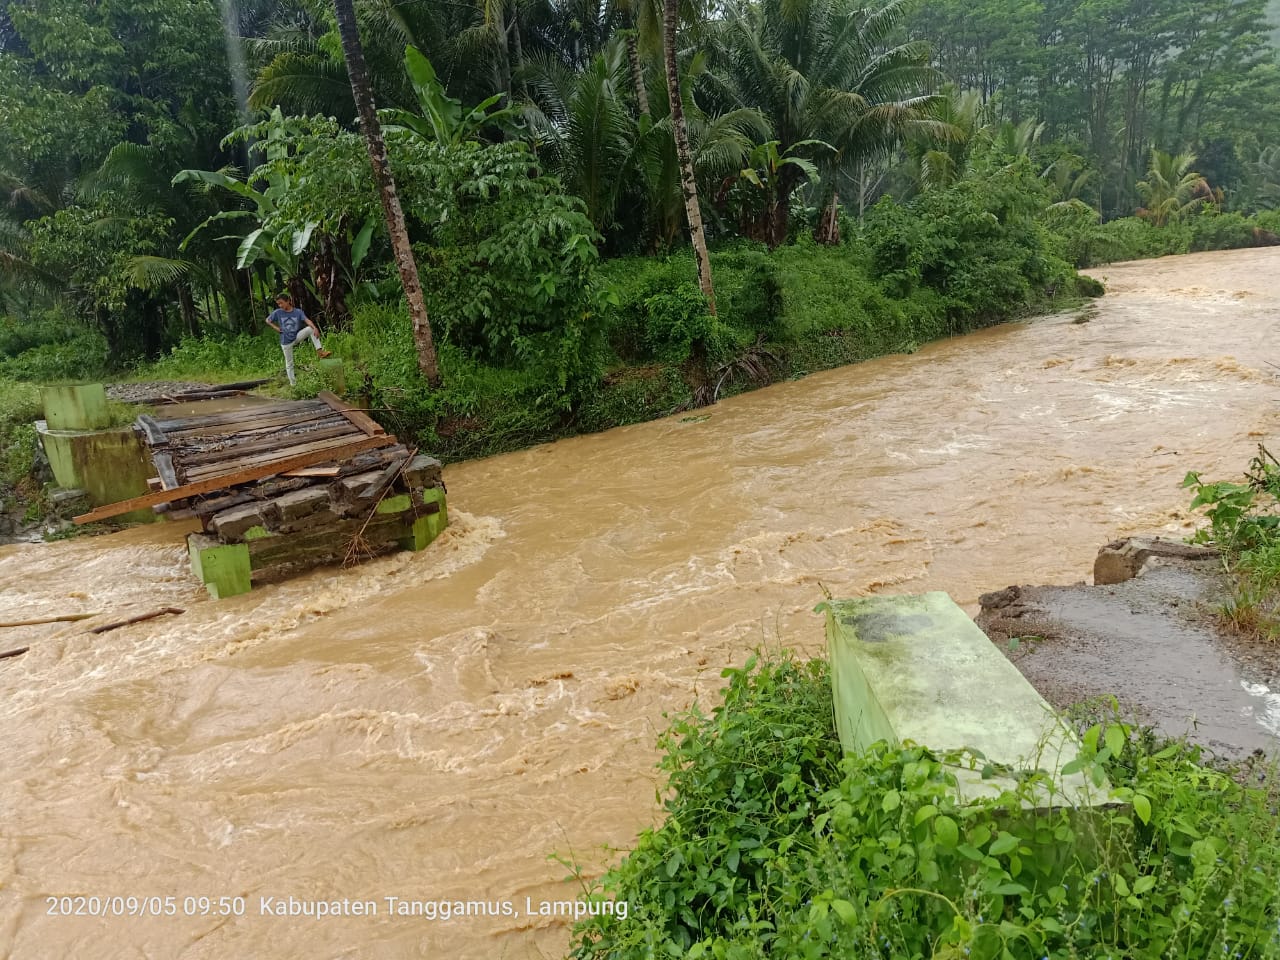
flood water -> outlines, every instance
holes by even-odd
[[[0,620],[84,610],[127,615],[174,604],[187,612],[94,637],[79,623],[0,631],[0,648],[31,644],[27,655],[0,663],[0,956],[20,958],[463,958],[563,956],[569,939],[564,921],[525,915],[526,903],[574,896],[553,853],[580,859],[594,876],[611,847],[626,847],[656,816],[655,738],[667,712],[715,695],[724,666],[740,664],[759,643],[820,651],[823,623],[811,611],[825,587],[838,596],[945,589],[973,611],[978,594],[1011,583],[1068,583],[1088,577],[1097,547],[1120,534],[1187,530],[1186,471],[1235,476],[1277,423],[1280,249],[1209,254],[1100,268],[1110,291],[1089,323],[1064,316],[1011,325],[730,399],[689,420],[681,416],[447,468],[452,528],[427,551],[319,573],[222,602],[209,601],[191,577],[178,524],[135,529],[108,537],[0,548]],[[174,916],[102,918],[50,915],[49,895],[176,897]],[[511,901],[520,915],[439,920],[386,916],[384,898]],[[286,918],[261,914],[261,897],[376,900],[377,917]],[[244,917],[197,916],[200,897],[245,896]]]

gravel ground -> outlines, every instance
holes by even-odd
[[[1217,562],[1184,561],[1161,564],[1126,582],[1105,586],[1015,586],[981,597],[982,611],[975,620],[1044,697],[1059,710],[1101,695],[1116,695],[1123,712],[1173,737],[1186,736],[1223,759],[1240,759],[1258,750],[1275,755],[1280,741],[1280,652],[1270,645],[1252,642],[1222,629],[1215,609],[1228,591]]]
[[[148,382],[107,384],[105,388],[107,396],[110,400],[133,402],[163,395],[181,393],[190,391],[211,389],[213,385],[204,383],[171,381],[152,381]]]

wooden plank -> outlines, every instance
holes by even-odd
[[[147,443],[152,446],[162,446],[168,443],[168,439],[154,418],[148,415],[140,415],[135,422],[145,435]]]
[[[194,432],[182,438],[181,446],[188,449],[198,449],[207,444],[234,442],[242,438],[246,442],[276,432],[286,432],[292,429],[307,429],[322,426],[334,426],[344,423],[354,431],[354,427],[346,420],[326,408],[323,414],[315,414],[304,417],[294,417],[287,419],[274,419],[246,424],[231,431],[215,433],[209,430],[202,432]]]
[[[381,439],[388,443],[386,436],[379,438],[363,438],[345,433],[340,436],[293,444],[259,454],[192,467],[187,472],[189,480],[229,474],[240,470],[273,463],[305,453],[316,452],[328,452],[321,460],[309,462],[301,466],[309,466],[314,463],[338,458],[343,447],[362,439]]]
[[[163,489],[174,489],[180,485],[173,461],[172,456],[166,453],[152,453],[152,460],[158,472]]]
[[[225,489],[233,486],[258,480],[286,471],[308,466],[363,451],[396,443],[394,436],[384,435],[376,437],[368,437],[348,443],[337,449],[331,448],[301,453],[280,461],[247,467],[235,473],[194,482],[172,490],[155,492],[100,507],[88,513],[73,518],[73,523],[82,524],[102,520],[132,511]]]
[[[0,622],[0,628],[28,626],[59,622],[72,622],[91,618],[98,615],[97,613],[75,613],[26,619],[16,621]]]
[[[357,439],[363,435],[353,430],[348,422],[342,420],[340,424],[325,428],[279,433],[268,438],[240,444],[229,444],[216,450],[181,455],[179,459],[182,466],[189,475],[201,472],[207,465],[228,461],[238,461],[258,454],[287,449],[297,445],[299,441],[309,442],[346,436]]]
[[[161,430],[166,433],[174,431],[241,422],[258,417],[291,411],[300,410],[303,405],[319,407],[314,402],[302,401],[283,401],[277,403],[249,405],[236,410],[155,421]]]
[[[345,417],[358,427],[367,435],[371,436],[384,434],[385,430],[378,424],[363,412],[350,407],[334,394],[328,391],[322,391],[317,394],[317,398]]]
[[[301,423],[334,416],[333,410],[323,404],[308,405],[301,407],[259,416],[247,413],[215,423],[180,429],[171,429],[165,432],[170,441],[176,443],[204,437],[217,437],[294,423]]]
[[[321,465],[313,467],[308,467],[286,472],[281,476],[292,477],[335,477],[339,475],[341,469],[335,464],[333,465]]]

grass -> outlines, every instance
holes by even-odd
[[[1188,473],[1182,486],[1196,490],[1191,509],[1204,508],[1210,525],[1196,533],[1192,541],[1215,545],[1220,550],[1224,565],[1232,581],[1232,594],[1219,608],[1219,615],[1227,626],[1244,635],[1273,643],[1280,637],[1280,463],[1261,443],[1256,456],[1251,460],[1242,483],[1232,481],[1206,482],[1195,472]]]

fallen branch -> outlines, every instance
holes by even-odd
[[[12,627],[29,626],[58,622],[78,621],[88,619],[98,615],[97,613],[78,613],[72,614],[59,615],[15,621],[0,622],[0,628]]]
[[[140,615],[120,621],[94,627],[89,632],[93,634],[101,634],[122,627],[162,616],[168,614],[182,615],[186,610],[174,607],[167,607],[159,610]]]
[[[16,657],[26,653],[31,648],[27,647],[22,647],[16,649],[0,652],[0,660]]]

